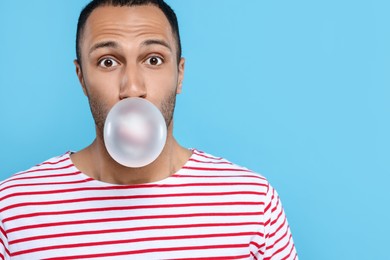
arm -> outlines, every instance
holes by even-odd
[[[3,260],[10,259],[10,253],[8,247],[8,240],[7,235],[3,226],[3,224],[1,220],[0,223],[0,259]]]
[[[251,242],[253,259],[261,260],[259,259],[268,260],[289,260],[298,259],[291,232],[279,197],[275,189],[269,185],[265,199],[263,221],[263,231],[262,229],[258,238]]]

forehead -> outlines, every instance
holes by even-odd
[[[139,36],[162,37],[169,41],[173,41],[174,39],[170,24],[164,13],[157,7],[153,5],[143,5],[139,6],[104,6],[96,8],[89,16],[86,22],[83,34],[83,42],[89,42],[112,36],[128,36],[135,37]]]

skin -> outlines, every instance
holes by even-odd
[[[184,59],[176,60],[177,44],[168,21],[163,12],[154,6],[146,5],[144,6],[122,7],[105,6],[95,9],[87,20],[81,41],[81,64],[75,59],[76,72],[83,90],[89,101],[96,128],[96,137],[92,144],[80,151],[71,155],[72,162],[80,171],[97,180],[115,184],[137,184],[154,182],[166,178],[181,168],[191,155],[191,151],[180,146],[173,136],[173,122],[172,118],[176,96],[181,92],[184,73]],[[159,108],[164,117],[168,127],[166,144],[160,156],[151,164],[141,168],[130,168],[120,165],[111,158],[104,145],[103,130],[105,119],[109,111],[118,101],[131,97],[139,97],[147,99]]]

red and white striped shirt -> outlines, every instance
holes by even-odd
[[[1,219],[0,234],[0,259],[30,260],[39,259],[206,259],[298,259],[285,214],[277,194],[264,177],[222,159],[194,150],[190,159],[180,170],[171,176],[158,182],[136,185],[114,185],[94,180],[78,170],[71,161],[69,153],[51,159],[26,171],[14,175],[0,184],[0,215]]]

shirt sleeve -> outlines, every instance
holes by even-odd
[[[297,260],[298,258],[289,225],[279,197],[275,189],[269,184],[264,205],[263,229],[259,231],[259,235],[252,243],[252,258],[258,260]]]
[[[0,259],[2,260],[6,260],[10,259],[10,255],[8,247],[8,241],[6,233],[4,228],[3,225],[2,221],[0,221]]]

